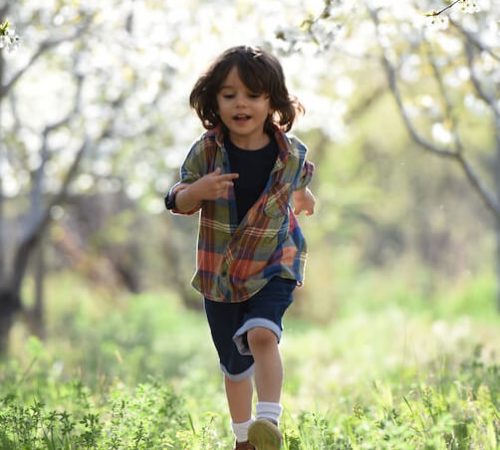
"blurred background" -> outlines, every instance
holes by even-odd
[[[164,291],[189,308],[201,309],[200,297],[190,286],[195,260],[197,218],[173,217],[164,211],[163,195],[177,179],[179,166],[191,144],[204,130],[187,104],[191,86],[214,57],[231,45],[261,45],[276,53],[284,66],[290,91],[304,103],[307,112],[292,131],[308,144],[317,172],[311,187],[319,202],[315,216],[300,219],[309,243],[310,253],[305,287],[297,292],[294,315],[315,322],[330,321],[351,308],[377,308],[389,302],[421,309],[464,309],[495,314],[499,273],[498,250],[500,237],[499,56],[498,3],[486,1],[460,5],[437,16],[428,16],[441,2],[368,2],[364,4],[293,0],[277,2],[189,1],[182,8],[174,3],[149,1],[53,2],[3,1],[1,15],[11,21],[10,32],[20,37],[16,50],[2,49],[0,67],[1,92],[0,203],[0,299],[3,351],[7,351],[10,334],[50,337],[56,329],[47,325],[46,307],[66,308],[86,285],[104,305],[133,292]],[[446,297],[463,297],[446,305]]]
[[[286,391],[307,407],[314,403],[309,394],[329,393],[369,375],[412,379],[444,352],[458,363],[473,354],[482,361],[498,362],[500,294],[500,3],[496,0],[446,2],[435,0],[369,0],[357,2],[310,0],[185,0],[181,2],[150,0],[45,0],[0,0],[0,22],[9,21],[0,53],[0,351],[17,370],[46,370],[55,381],[78,375],[91,384],[117,377],[135,383],[152,374],[176,381],[190,374],[194,386],[199,368],[218,376],[214,349],[210,346],[199,295],[189,286],[195,263],[197,217],[176,217],[165,212],[162,198],[178,176],[178,168],[191,144],[204,130],[187,102],[192,85],[211,60],[230,45],[260,45],[275,53],[283,64],[290,92],[299,98],[307,110],[292,131],[306,143],[317,170],[311,188],[319,203],[315,216],[299,218],[310,247],[305,286],[296,291],[296,300],[288,316],[290,338],[283,343],[290,376]],[[298,351],[310,353],[329,382],[321,387],[306,378]]]
[[[231,441],[216,356],[203,315],[201,297],[189,286],[195,264],[197,217],[175,217],[164,210],[163,197],[178,177],[178,169],[190,146],[203,130],[187,101],[194,82],[215,56],[234,44],[260,45],[276,54],[282,63],[290,92],[299,98],[307,110],[291,130],[307,144],[316,172],[311,187],[319,203],[314,217],[299,217],[310,248],[305,280],[287,316],[283,350],[286,372],[284,399],[287,449],[345,448],[338,443],[374,438],[410,406],[413,419],[403,419],[393,436],[415,436],[412,446],[400,443],[388,448],[495,448],[499,438],[498,413],[498,358],[500,339],[500,0],[367,0],[356,2],[319,0],[185,0],[181,2],[150,0],[0,0],[0,370],[1,448],[13,449],[20,423],[32,423],[36,413],[16,407],[40,397],[49,409],[65,407],[79,417],[77,442],[92,449],[99,438],[103,448],[129,448],[109,443],[118,436],[132,448],[217,448],[218,439]],[[149,426],[165,444],[137,444]],[[152,378],[174,388],[172,392],[141,385]],[[25,442],[48,435],[36,423]],[[311,411],[334,411],[334,418],[321,422]],[[181,418],[174,390],[190,406]],[[119,399],[127,398],[129,416],[115,408]],[[74,432],[61,415],[61,437]],[[207,435],[215,419],[207,411],[217,414],[218,431]],[[96,426],[95,410],[101,415],[106,433]],[[166,416],[166,422],[156,428],[151,419]]]

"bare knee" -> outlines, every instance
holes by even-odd
[[[252,386],[251,385],[251,378],[247,378],[236,380],[230,378],[226,375],[224,375],[224,380],[226,385],[230,388],[235,388],[237,389],[245,387],[248,385]]]
[[[277,345],[277,337],[271,330],[264,328],[257,327],[249,330],[247,334],[247,338],[250,349],[254,350],[255,349],[264,349],[273,346]]]

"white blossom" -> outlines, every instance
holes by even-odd
[[[10,25],[8,21],[6,21],[0,25],[0,49],[6,48],[10,52],[14,51],[19,45],[20,41],[20,37],[16,34],[14,29],[10,28]]]

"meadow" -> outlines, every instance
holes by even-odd
[[[492,301],[494,289],[493,277],[485,276],[467,281],[454,291],[442,292],[430,301],[416,297],[406,302],[392,290],[384,302],[374,302],[372,293],[382,285],[367,282],[336,310],[336,315],[320,324],[304,320],[292,310],[286,320],[282,350],[286,374],[283,401],[285,411],[282,421],[285,450],[334,450],[353,449],[497,450],[500,442],[500,418],[498,413],[500,320]],[[66,273],[50,279],[46,314],[48,335],[44,342],[28,335],[24,324],[19,321],[12,334],[10,355],[0,365],[0,450],[55,449],[135,449],[216,450],[231,449],[233,444],[216,357],[202,313],[185,309],[173,292],[156,291],[134,296],[101,292]]]

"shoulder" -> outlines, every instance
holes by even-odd
[[[191,157],[203,155],[212,150],[216,148],[217,144],[217,133],[213,130],[209,130],[204,132],[193,141],[190,147],[189,153]]]
[[[297,137],[294,135],[288,134],[284,135],[285,140],[288,144],[290,155],[298,159],[305,159],[308,150],[306,145]]]

